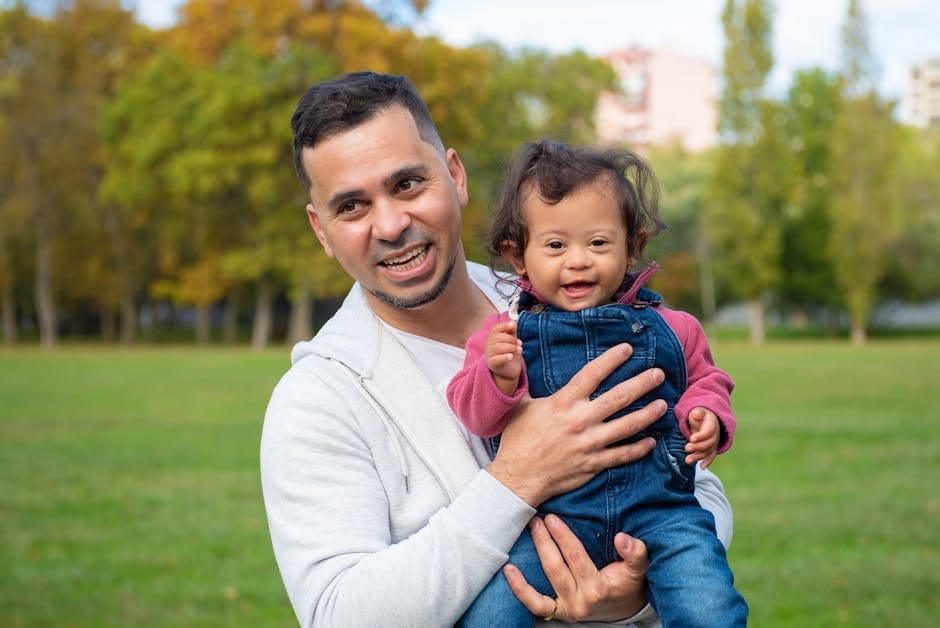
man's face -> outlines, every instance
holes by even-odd
[[[379,114],[357,127],[303,150],[303,164],[311,180],[310,203],[306,208],[310,223],[328,255],[335,258],[348,273],[362,285],[373,308],[380,313],[382,308],[413,309],[431,302],[443,292],[458,259],[462,260],[461,211],[467,204],[466,174],[457,154],[451,148],[444,156],[432,145],[422,140],[414,121],[407,109],[395,107]]]

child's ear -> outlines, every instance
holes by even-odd
[[[526,274],[524,261],[522,253],[516,243],[509,240],[504,240],[500,245],[500,253],[505,260],[510,263],[516,273],[522,277]]]

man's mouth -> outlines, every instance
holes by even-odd
[[[419,266],[425,258],[430,245],[426,245],[412,249],[405,253],[396,257],[389,258],[381,261],[379,264],[392,270],[403,271]]]

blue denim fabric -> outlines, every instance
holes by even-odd
[[[645,541],[649,550],[648,596],[666,628],[709,626],[724,628],[746,626],[747,604],[735,589],[724,548],[716,536],[713,515],[701,507],[693,495],[695,467],[684,462],[686,442],[678,428],[674,408],[686,385],[686,368],[683,350],[674,332],[649,304],[661,301],[656,293],[641,287],[634,305],[613,304],[569,313],[541,303],[520,314],[518,326],[532,397],[548,396],[566,384],[583,365],[617,343],[628,342],[634,347],[632,357],[600,385],[594,397],[647,368],[658,366],[667,374],[664,383],[616,416],[637,409],[656,399],[665,399],[669,408],[665,416],[630,440],[654,436],[658,447],[642,460],[601,473],[579,489],[544,502],[538,514],[559,514],[583,543],[598,568],[620,559],[613,545],[613,536],[621,530]],[[468,628],[532,626],[536,618],[514,597],[500,571],[463,616],[460,625]],[[527,529],[511,550],[509,562],[519,567],[529,583],[542,593],[555,597],[541,566]]]

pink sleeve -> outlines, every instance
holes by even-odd
[[[517,389],[512,396],[507,396],[498,388],[486,363],[485,352],[485,344],[491,329],[499,322],[508,320],[508,313],[502,313],[489,316],[482,326],[469,339],[466,346],[466,355],[463,367],[449,383],[446,393],[449,404],[459,420],[471,433],[484,437],[491,437],[497,435],[505,428],[517,403],[527,391],[527,380],[524,369]]]
[[[716,414],[722,426],[722,434],[717,453],[723,453],[729,449],[732,444],[737,423],[729,401],[734,385],[730,376],[715,364],[704,330],[698,320],[688,313],[661,307],[657,310],[677,335],[682,345],[685,355],[687,367],[687,389],[677,403],[675,410],[681,432],[688,438],[690,434],[687,419],[690,411],[696,407],[705,407]]]

